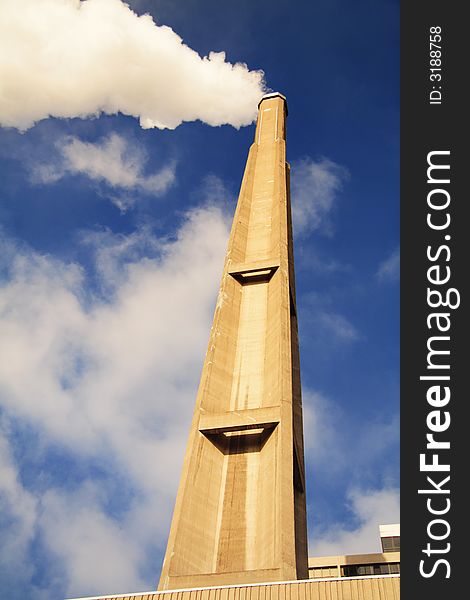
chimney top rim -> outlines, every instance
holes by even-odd
[[[265,94],[261,99],[258,104],[258,108],[260,107],[261,103],[265,100],[266,100],[278,97],[282,98],[284,100],[286,107],[286,115],[287,113],[287,101],[286,96],[279,92],[272,92]]]

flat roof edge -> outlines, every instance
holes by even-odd
[[[400,578],[400,574],[384,574],[382,575],[354,576],[350,577],[341,577],[319,578],[299,580],[281,581],[265,582],[257,583],[235,584],[194,588],[171,589],[165,590],[156,590],[137,592],[131,592],[123,594],[109,594],[102,596],[81,597],[65,599],[68,600],[100,600],[135,597],[147,595],[163,594],[185,592],[216,589],[241,588],[248,587],[295,584],[299,584],[334,581],[343,581],[376,579],[395,578]]]

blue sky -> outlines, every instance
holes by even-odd
[[[378,524],[398,521],[399,446],[399,9],[397,1],[299,1],[134,1],[106,0],[3,0],[0,4],[0,485],[0,597],[40,600],[156,588],[231,222],[253,128],[257,100],[266,89],[284,92],[289,104],[287,154],[291,164],[297,286],[305,423],[310,555],[378,550]]]

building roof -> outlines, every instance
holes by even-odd
[[[380,536],[381,538],[384,537],[400,536],[400,525],[399,523],[397,524],[389,524],[381,525],[379,526]]]
[[[117,595],[97,596],[86,598],[69,600],[246,600],[299,600],[322,600],[328,598],[336,600],[399,600],[399,583],[400,579],[398,575],[381,575],[377,576],[320,579],[285,582],[273,582],[258,584],[237,585],[179,590],[153,591]]]

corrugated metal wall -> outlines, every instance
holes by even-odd
[[[378,576],[363,578],[347,578],[274,584],[265,584],[235,587],[227,587],[204,589],[133,594],[125,596],[119,596],[99,597],[103,600],[399,600],[400,596],[399,587],[400,580],[399,576]]]

